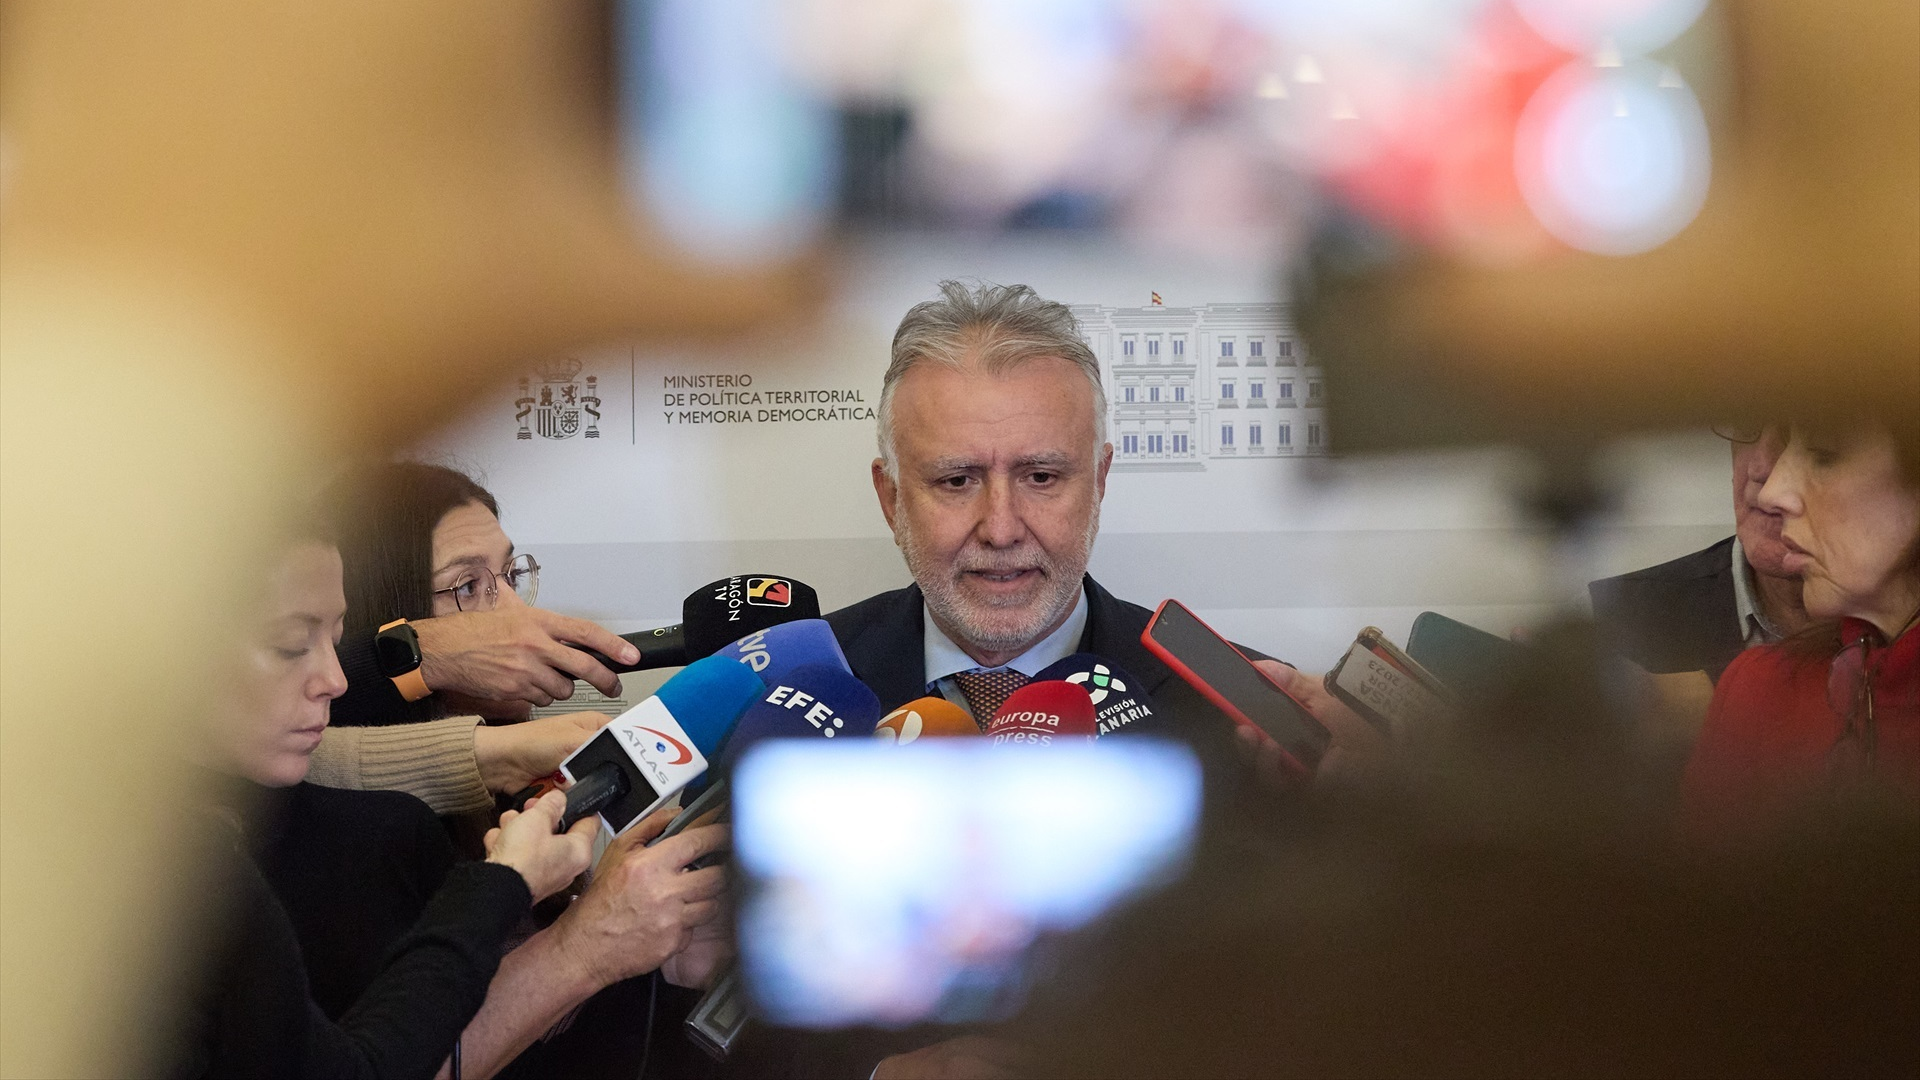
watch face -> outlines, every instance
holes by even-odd
[[[379,666],[383,674],[389,677],[403,675],[419,666],[420,662],[417,638],[410,627],[403,625],[381,631],[376,637],[376,653]]]

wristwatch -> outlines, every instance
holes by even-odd
[[[416,631],[403,619],[397,619],[380,627],[376,634],[375,645],[376,659],[381,673],[390,679],[406,701],[418,701],[431,693],[421,672],[422,656]]]

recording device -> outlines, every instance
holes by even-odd
[[[730,774],[735,763],[761,743],[787,741],[858,743],[871,746],[881,710],[874,693],[847,670],[843,662],[798,665],[763,690],[755,701],[746,708],[725,744],[721,773]],[[749,1017],[741,997],[735,970],[730,967],[700,998],[683,1025],[690,1040],[718,1060],[725,1060],[745,1029]],[[668,827],[698,818],[695,810],[728,784],[724,774]],[[689,865],[694,870],[717,862],[722,856],[716,852]]]
[[[688,666],[653,695],[620,715],[560,764],[563,775],[576,785],[609,768],[624,776],[626,791],[607,797],[597,811],[605,827],[616,836],[659,807],[702,773],[748,704],[763,691],[763,684],[750,670],[733,661],[711,657]]]
[[[1143,645],[1234,721],[1258,727],[1280,745],[1285,766],[1302,776],[1311,775],[1331,743],[1331,734],[1305,708],[1178,601],[1169,599],[1161,604],[1141,636]]]
[[[828,623],[820,618],[803,618],[754,631],[713,653],[746,664],[771,685],[794,668],[809,664],[827,664],[848,672],[849,667],[838,641]]]
[[[1080,686],[1087,691],[1094,706],[1099,736],[1104,738],[1121,730],[1131,734],[1152,730],[1155,726],[1156,713],[1142,696],[1143,688],[1136,678],[1109,660],[1090,653],[1078,653],[1065,658],[1039,672],[1035,677],[1036,682],[1058,680]]]
[[[1083,687],[1063,681],[1033,681],[1012,693],[996,712],[986,728],[986,735],[993,744],[1022,744],[1043,745],[1095,739],[1097,730],[1094,707],[1089,693]]]
[[[1431,611],[1416,616],[1409,633],[1407,654],[1446,686],[1458,694],[1469,695],[1486,692],[1512,678],[1514,672],[1524,669],[1530,660],[1528,649],[1507,639]]]
[[[770,741],[743,758],[733,776],[735,867],[739,882],[740,973],[757,1015],[779,1025],[811,1028],[988,1022],[1011,1016],[1032,980],[1037,946],[1084,926],[1121,902],[1178,874],[1185,865],[1200,816],[1201,777],[1197,761],[1185,747],[1158,739],[1060,740],[1011,754],[979,739],[930,739],[908,754],[873,739],[847,745],[816,740]]]
[[[816,590],[794,579],[770,575],[741,575],[718,580],[692,592],[683,602],[683,621],[677,625],[620,635],[640,650],[639,661],[624,665],[591,649],[582,649],[616,673],[681,666],[706,657],[747,636],[783,623],[819,618],[820,612]]]
[[[1455,712],[1456,696],[1434,676],[1386,638],[1380,629],[1369,626],[1362,630],[1351,647],[1325,678],[1325,685],[1332,694],[1389,737],[1398,738],[1411,731],[1425,730],[1447,723]]]
[[[631,783],[626,772],[621,769],[617,762],[608,761],[591,770],[566,791],[566,805],[560,820],[559,831],[565,832],[581,819],[597,813],[613,802],[626,795],[631,789]]]
[[[911,744],[921,739],[934,739],[961,736],[977,736],[983,734],[980,725],[964,709],[942,697],[928,695],[900,707],[881,719],[873,734],[880,740],[902,746]]]

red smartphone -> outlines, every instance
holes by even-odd
[[[1141,635],[1143,645],[1236,722],[1259,728],[1280,745],[1289,766],[1303,776],[1311,775],[1332,742],[1330,733],[1306,708],[1252,664],[1245,656],[1178,601],[1169,599],[1161,604]]]

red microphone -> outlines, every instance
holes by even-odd
[[[1090,694],[1083,687],[1063,681],[1048,680],[1030,683],[1009,696],[991,720],[985,733],[996,743],[1046,744],[1081,739],[1092,741],[1097,733],[1096,713]]]

